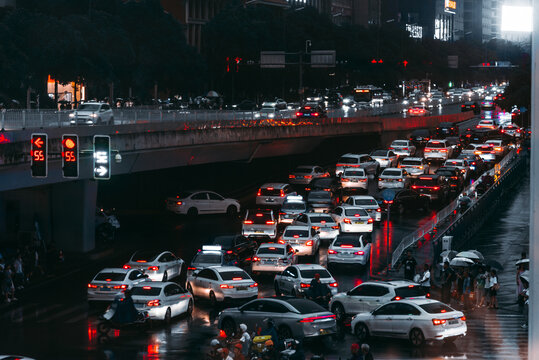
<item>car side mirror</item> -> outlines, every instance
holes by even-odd
[[[351,290],[350,290],[345,293],[349,296],[351,295]]]

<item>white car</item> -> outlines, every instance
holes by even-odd
[[[355,234],[341,234],[332,242],[328,248],[327,261],[328,268],[335,264],[357,265],[366,266],[370,258],[371,246],[370,242],[363,235]]]
[[[329,288],[332,295],[338,293],[338,283],[328,271],[323,267],[317,264],[298,264],[287,267],[282,273],[275,276],[274,285],[276,295],[279,296],[285,294],[295,297],[298,295],[306,295],[305,293],[310,287],[310,282],[314,279],[315,274],[319,274],[321,283],[326,284]]]
[[[476,145],[474,152],[475,155],[479,155],[483,160],[484,162],[492,164],[495,163],[496,159],[496,154],[493,146],[492,146],[488,144],[481,144],[477,146]]]
[[[368,190],[368,177],[364,169],[360,168],[346,168],[342,174],[340,178],[341,187],[346,190],[356,190],[360,189],[364,190]]]
[[[470,172],[470,165],[466,159],[449,159],[447,160],[446,160],[443,166],[448,167],[453,167],[458,168],[461,172],[464,178],[464,179],[468,179]]]
[[[403,189],[409,186],[410,179],[406,170],[401,168],[385,168],[378,178],[378,189]]]
[[[297,195],[296,191],[288,184],[282,183],[266,183],[260,187],[257,193],[256,202],[257,205],[277,206],[281,206],[284,202],[286,197],[292,195]]]
[[[464,148],[461,153],[463,155],[467,155],[473,157],[474,155],[478,155],[476,153],[476,149],[482,146],[483,144],[470,143],[465,147]]]
[[[280,209],[279,214],[278,220],[279,224],[290,224],[301,214],[307,212],[307,203],[304,201],[302,196],[288,196],[283,204]]]
[[[195,297],[208,299],[214,307],[219,302],[224,302],[236,300],[251,300],[258,297],[258,285],[243,269],[233,266],[221,266],[217,267],[209,267],[195,273],[187,278],[187,288]]]
[[[225,198],[217,193],[210,191],[195,191],[193,192],[183,192],[175,197],[169,197],[167,200],[167,209],[177,214],[193,216],[200,214],[214,214],[225,213],[231,216],[236,215],[241,209],[239,202],[234,199]]]
[[[293,223],[293,225],[302,225],[310,227],[316,231],[317,231],[321,241],[322,240],[328,240],[332,241],[339,233],[339,227],[331,215],[327,214],[317,213],[307,213],[305,214],[301,214]]]
[[[289,180],[290,184],[295,184],[306,185],[310,184],[312,180],[319,178],[331,177],[329,173],[319,166],[306,165],[302,165],[297,167],[289,176]]]
[[[416,148],[411,141],[407,140],[396,140],[391,143],[391,144],[389,149],[393,151],[394,153],[400,157],[409,156],[414,156],[416,151]]]
[[[253,274],[272,272],[281,272],[288,266],[297,262],[294,250],[289,244],[262,243],[258,248],[252,260],[252,265],[251,269]]]
[[[101,125],[105,124],[112,125],[114,124],[114,119],[112,110],[109,104],[105,103],[97,102],[85,102],[80,104],[78,108],[69,114],[70,124],[73,125]]]
[[[363,196],[351,196],[346,200],[345,204],[359,207],[364,208],[374,221],[380,222],[382,217],[382,211],[380,206],[374,197],[365,195]]]
[[[109,268],[105,268],[98,273],[87,286],[87,295],[88,301],[113,301],[116,295],[120,294],[126,289],[131,289],[133,286],[143,282],[149,281],[147,276],[141,271],[137,269]]]
[[[316,230],[309,226],[299,225],[288,225],[285,229],[278,242],[282,244],[289,244],[294,249],[296,256],[315,256],[319,250],[320,242],[320,238]]]
[[[336,176],[340,176],[344,171],[345,168],[363,168],[367,174],[378,174],[380,168],[380,164],[368,154],[354,154],[348,153],[341,156],[341,157],[336,165]]]
[[[377,161],[380,165],[381,168],[392,167],[396,167],[398,163],[399,156],[396,154],[391,150],[376,150],[372,152],[371,153],[371,157]]]
[[[398,167],[406,170],[409,176],[417,176],[429,174],[430,168],[429,164],[426,162],[424,158],[414,157],[405,157],[401,162]]]
[[[184,261],[169,251],[142,250],[135,252],[127,263],[122,267],[125,269],[138,269],[143,271],[153,281],[162,281],[166,282],[168,280],[181,275],[184,265]]]
[[[449,342],[466,335],[467,330],[466,319],[463,313],[435,300],[426,299],[422,300],[406,300],[393,302],[383,305],[371,312],[358,314],[352,319],[351,327],[360,342],[364,341],[370,336],[381,336],[385,337],[409,339],[413,346],[421,346],[427,341],[444,341]]]
[[[161,320],[169,323],[172,318],[184,314],[190,315],[193,311],[194,303],[192,295],[178,284],[171,282],[153,282],[145,284],[140,284],[132,288],[132,298],[137,310],[147,312],[150,319],[155,320]]]
[[[271,210],[249,209],[246,213],[245,218],[242,225],[242,235],[246,236],[257,235],[266,235],[273,239],[277,238],[277,223]]]
[[[504,144],[502,140],[488,140],[484,143],[492,146],[496,156],[501,157],[505,154],[507,150],[507,146]]]
[[[364,208],[359,207],[355,206],[347,206],[343,205],[336,208],[330,213],[338,225],[341,233],[356,232],[373,232],[373,223],[374,221]]]
[[[201,250],[197,252],[191,261],[191,265],[187,267],[187,276],[192,275],[195,271],[199,271],[205,268],[213,266],[218,266],[225,265],[225,255],[223,251],[221,246],[217,245],[204,245]]]
[[[481,120],[476,126],[477,129],[490,129],[494,130],[498,129],[498,127],[494,121],[492,120]]]
[[[357,286],[346,292],[339,293],[332,298],[330,302],[330,308],[332,312],[336,314],[338,319],[342,319],[346,316],[364,312],[370,312],[379,306],[391,301],[411,298],[416,299],[424,299],[428,297],[423,288],[418,284],[408,281],[402,281],[367,281]]]
[[[426,145],[424,149],[424,156],[425,160],[430,161],[436,160],[440,161],[444,161],[451,157],[453,151],[452,147],[448,144],[446,140],[430,140]]]

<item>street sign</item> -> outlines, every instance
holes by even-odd
[[[31,158],[31,171],[32,177],[43,178],[47,177],[48,171],[48,135],[44,133],[32,133],[31,136],[31,150],[30,154]]]
[[[394,200],[395,195],[395,191],[390,189],[386,189],[382,192],[382,196],[385,201],[389,202]]]
[[[285,51],[260,51],[260,68],[285,68]]]
[[[78,178],[79,174],[79,140],[77,135],[71,134],[66,135],[62,135],[62,170],[64,178]]]
[[[111,173],[110,175],[111,165],[110,136],[100,135],[95,135],[93,138],[93,174],[94,179],[99,180],[106,180],[110,179]]]
[[[311,67],[316,68],[336,67],[336,50],[314,50],[310,52],[311,58]]]

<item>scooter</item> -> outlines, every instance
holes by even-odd
[[[98,332],[105,335],[112,329],[140,328],[146,328],[150,322],[149,315],[147,311],[139,311],[137,318],[135,321],[127,323],[119,323],[113,320],[115,314],[117,309],[118,304],[114,301],[107,309],[103,315],[99,317],[99,322],[97,328]]]

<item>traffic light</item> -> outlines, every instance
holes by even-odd
[[[30,154],[31,158],[31,171],[32,177],[43,178],[47,177],[48,169],[48,154],[47,150],[48,144],[48,138],[47,134],[41,133],[32,133],[31,136],[31,150]]]
[[[408,61],[407,60],[403,60],[403,62],[402,63],[405,68],[407,67],[408,63]]]
[[[110,179],[110,158],[111,160],[110,152],[110,136],[102,135],[95,135],[93,138],[93,159],[94,179],[99,180],[106,180]]]
[[[62,135],[62,169],[64,178],[77,178],[79,174],[79,152],[78,135]]]

